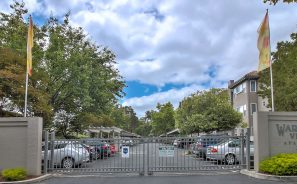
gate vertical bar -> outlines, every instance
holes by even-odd
[[[50,137],[50,141],[51,145],[50,143],[51,149],[50,147],[51,152],[51,156],[50,154],[51,157],[50,162],[50,169],[53,169],[54,167],[54,160],[53,162],[54,158],[54,145],[55,133],[53,132],[49,135],[52,135]]]
[[[143,175],[145,175],[145,154],[146,156],[145,151],[145,142],[146,142],[144,138],[142,139],[143,145]]]
[[[247,128],[246,139],[246,169],[249,170],[250,170],[250,137],[251,131],[250,133],[251,129],[249,128]]]
[[[241,164],[240,162],[242,168],[245,163],[244,156],[244,146],[245,148],[244,143],[244,131],[242,128],[241,132],[240,136],[241,134],[241,148],[240,146],[241,150]]]
[[[149,152],[150,141],[148,140],[146,144],[147,146],[147,155],[146,153],[147,161],[147,174],[150,175],[151,175],[150,171],[150,167],[149,156],[150,155]]]
[[[45,142],[44,147],[44,156],[43,161],[44,161],[43,165],[44,163],[43,168],[43,173],[46,174],[47,174],[48,166],[48,159],[49,161],[48,156],[48,140],[49,136],[48,131],[44,131],[44,139],[45,137],[44,142]]]

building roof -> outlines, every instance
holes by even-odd
[[[102,127],[91,127],[87,130],[86,130],[87,132],[96,133],[110,133],[114,132],[120,134],[122,135],[120,136],[127,137],[141,137],[140,135],[133,133],[127,131],[120,128],[114,126],[112,127],[104,127],[100,126]]]
[[[248,73],[238,80],[234,82],[229,83],[228,88],[231,89],[235,88],[236,86],[247,80],[257,80],[259,77],[259,75],[257,71],[253,71]]]
[[[168,132],[161,135],[159,136],[162,137],[163,137],[175,135],[180,133],[180,130],[177,128],[173,130]]]

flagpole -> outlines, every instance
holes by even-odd
[[[28,31],[27,44],[27,57],[26,64],[27,62],[26,67],[26,79],[25,94],[25,98],[24,113],[24,117],[27,117],[27,104],[28,88],[28,77],[29,73],[28,60],[28,52],[29,46],[28,48],[29,40],[29,32],[31,21],[31,14],[28,19],[29,25]]]
[[[272,67],[272,61],[269,62],[271,62],[270,71],[271,85],[271,93],[272,107],[272,112],[276,111],[275,110],[274,105],[274,93],[273,82]]]
[[[272,102],[271,101],[272,112],[276,111],[275,110],[274,105],[274,94],[273,81],[272,66],[271,51],[270,35],[270,27],[269,30],[269,39],[270,55],[270,59],[269,57],[270,61],[270,73],[271,89],[271,100]],[[268,14],[268,10],[267,8],[267,12]],[[269,25],[269,22],[268,23]]]
[[[27,100],[28,86],[28,69],[27,67],[26,76],[26,80],[25,95],[25,102],[24,113],[24,117],[28,116],[27,115]]]

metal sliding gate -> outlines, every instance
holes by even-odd
[[[138,173],[142,175],[150,175],[156,172],[178,172],[224,170],[235,170],[245,168],[250,168],[250,157],[253,153],[253,146],[247,138],[250,135],[234,136],[217,136],[183,137],[164,137],[132,138],[110,139],[102,139],[98,138],[90,139],[55,139],[53,135],[45,134],[45,139],[42,154],[42,163],[44,172],[63,173],[73,174],[77,173],[81,174],[96,173]]]

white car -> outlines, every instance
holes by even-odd
[[[173,146],[178,147],[180,143],[180,140],[176,139],[175,139],[173,143]]]
[[[233,165],[237,163],[237,162],[241,162],[241,140],[239,139],[232,139],[218,144],[216,145],[209,146],[207,147],[207,151],[206,158],[212,160],[216,160],[222,162],[226,163],[224,164]],[[250,144],[250,155],[253,156],[254,154],[254,146],[252,141]],[[244,146],[244,158],[246,158],[246,149]]]
[[[133,140],[121,140],[120,147],[121,150],[122,146],[133,146],[134,144]]]
[[[54,144],[54,149],[53,164],[60,167],[65,168],[73,168],[73,167],[81,165],[83,163],[88,162],[90,161],[90,157],[89,153],[82,144],[78,143],[79,142],[67,141],[55,141]],[[49,145],[48,148],[48,162],[50,161],[51,157],[51,145]],[[42,159],[44,162],[44,151],[42,151]]]

